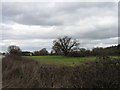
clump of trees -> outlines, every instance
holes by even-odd
[[[34,56],[32,55],[36,56],[40,56],[49,55],[49,53],[46,48],[44,48],[38,51],[33,52],[27,51],[22,51],[19,46],[13,45],[12,45],[8,47],[8,53],[3,53],[3,55],[7,55],[6,54],[11,55],[15,55],[19,56],[17,55],[22,56],[20,55],[25,56]]]
[[[33,54],[33,55],[38,56],[42,56],[50,54],[49,53],[46,48],[44,48],[39,51],[35,51]]]
[[[77,51],[73,51],[68,54],[67,56],[74,57],[81,57],[94,56],[98,56],[96,57],[101,56],[119,56],[120,54],[120,46],[119,48],[120,45],[116,46],[113,46],[105,48],[99,47],[91,49],[93,50],[88,50],[84,48],[78,48]],[[59,55],[61,55],[60,53]],[[52,55],[53,55],[53,54],[52,53]],[[55,55],[55,54],[54,53],[54,55]]]
[[[53,49],[51,53],[51,55],[61,55],[73,57],[79,57],[94,56],[119,56],[120,54],[120,45],[116,46],[113,46],[105,48],[99,47],[91,49],[93,50],[88,50],[84,48],[79,48],[78,45],[79,47],[79,42],[78,44],[77,40],[74,39],[74,40],[70,37],[64,36],[66,37],[60,38],[59,38],[53,41],[53,45],[52,49]]]
[[[21,55],[22,53],[21,48],[20,50],[19,46],[12,45],[8,47],[8,53],[11,55]]]

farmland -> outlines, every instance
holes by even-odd
[[[81,64],[82,62],[86,62],[87,61],[88,62],[89,60],[89,62],[97,59],[95,58],[97,57],[77,57],[79,58],[72,57],[58,56],[23,56],[23,58],[25,58],[29,60],[30,59],[34,60],[38,62],[39,62],[39,64],[55,65],[59,65],[70,66],[75,66]],[[110,56],[113,58],[119,58],[119,56]]]

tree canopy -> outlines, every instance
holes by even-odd
[[[19,46],[12,45],[8,47],[8,53],[11,54],[17,55],[21,55],[21,48],[20,50]]]
[[[56,52],[61,52],[65,55],[67,55],[75,48],[79,45],[79,44],[76,39],[72,39],[71,37],[65,36],[66,37],[59,38],[53,41],[53,45],[52,49]]]

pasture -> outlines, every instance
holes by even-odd
[[[34,60],[40,63],[40,64],[44,64],[47,65],[45,64],[50,65],[57,65],[70,66],[74,66],[79,65],[83,62],[96,60],[96,57],[80,57],[74,58],[76,57],[71,57],[57,56],[22,56],[25,58]],[[116,56],[112,56],[112,58],[119,58]]]

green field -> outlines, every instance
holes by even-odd
[[[37,61],[41,64],[45,64],[58,65],[62,65],[71,66],[78,65],[82,62],[84,62],[90,60],[94,60],[97,58],[95,57],[83,57],[77,58],[71,57],[57,56],[23,56],[23,57]]]
[[[96,57],[80,57],[76,58],[72,57],[56,56],[22,56],[25,58],[34,60],[40,63],[41,64],[55,65],[59,65],[72,66],[78,65],[82,63],[83,62],[96,60]],[[118,58],[118,56],[112,56],[112,58]]]

